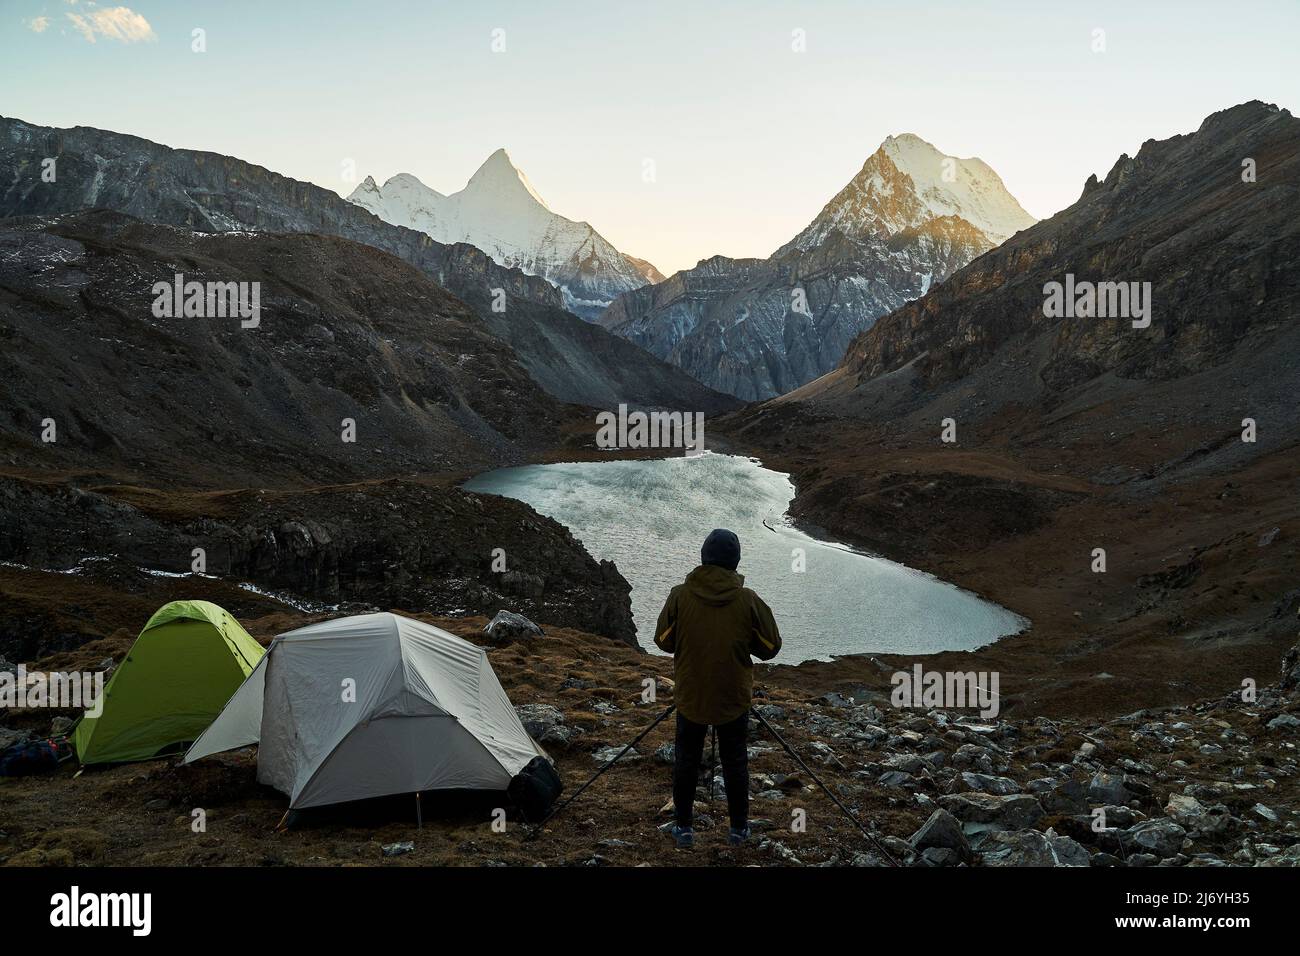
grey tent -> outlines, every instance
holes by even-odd
[[[546,755],[527,734],[481,648],[436,627],[389,613],[377,613],[326,621],[277,636],[251,674],[185,756],[185,763],[222,751],[259,743],[257,779],[289,795],[291,810],[385,795],[443,789],[506,790],[512,778],[535,758]]]

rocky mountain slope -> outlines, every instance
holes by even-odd
[[[423,232],[443,243],[467,242],[486,252],[499,264],[547,279],[562,290],[565,308],[585,318],[594,319],[616,295],[643,286],[660,274],[651,264],[624,255],[587,223],[573,221],[553,212],[502,148],[488,157],[462,190],[446,196],[409,174],[397,174],[380,186],[368,176],[347,198],[387,222]]]
[[[766,260],[709,259],[662,282],[619,296],[600,318],[601,324],[686,370],[706,384],[748,400],[768,398],[792,390],[836,367],[850,341],[877,318],[920,296],[961,266],[1033,221],[1007,191],[995,173],[980,160],[949,158],[918,137],[909,134],[887,139],[852,180],[801,233]]]
[[[0,217],[25,215],[54,216],[90,208],[108,208],[143,220],[208,233],[241,232],[301,232],[339,236],[386,251],[413,265],[475,309],[496,335],[507,338],[534,380],[558,399],[607,408],[622,401],[635,405],[711,411],[732,405],[679,371],[565,311],[561,291],[545,279],[501,266],[473,245],[438,243],[423,233],[389,224],[329,190],[288,178],[234,158],[213,153],[174,149],[132,136],[90,128],[52,129],[0,116],[0,167],[14,172],[0,188]],[[44,182],[45,160],[54,159],[55,181]]]
[[[843,371],[860,384],[907,368],[924,389],[939,388],[967,376],[987,376],[992,362],[1029,360],[1030,400],[1036,392],[1062,393],[1109,373],[1120,379],[1154,382],[1192,374],[1219,363],[1253,334],[1275,331],[1294,317],[1300,282],[1294,271],[1300,232],[1295,216],[1300,175],[1296,146],[1298,122],[1286,111],[1253,102],[1212,115],[1193,134],[1145,143],[1134,157],[1121,156],[1104,180],[1089,179],[1078,202],[1054,217],[1024,231],[959,272],[923,300],[906,305],[859,336],[844,358]],[[1044,285],[1064,281],[1068,273],[1078,282],[1150,282],[1153,311],[1150,328],[1135,328],[1129,317],[1046,317]],[[1242,181],[1245,160],[1256,163],[1256,181]]]
[[[0,356],[0,440],[13,464],[59,469],[121,470],[169,483],[324,481],[486,467],[512,461],[555,444],[566,409],[535,385],[509,348],[484,329],[478,317],[424,274],[393,255],[347,240],[318,235],[206,234],[148,224],[117,213],[97,211],[50,218],[0,220],[0,332],[6,344]],[[173,282],[177,272],[188,282],[259,282],[259,325],[244,329],[239,318],[157,317],[153,284]],[[56,424],[55,442],[40,440],[45,418]],[[344,418],[356,422],[356,442],[343,441]]]
[[[509,606],[636,644],[627,585],[612,564],[595,562],[565,529],[512,500],[468,495],[452,487],[455,475],[533,459],[559,446],[577,411],[550,398],[468,308],[402,259],[355,242],[311,234],[200,234],[99,210],[58,217],[0,219],[0,559],[57,578],[120,567],[131,576],[178,575],[191,586],[195,548],[204,552],[202,573],[286,593],[315,605],[363,604],[487,613]],[[256,327],[243,328],[240,319],[155,315],[154,283],[171,283],[177,271],[189,282],[258,282],[260,312]],[[0,630],[27,650],[63,639],[37,625],[36,609],[6,599]],[[506,549],[507,568],[493,567],[492,548]],[[344,441],[348,419],[355,425],[355,441]]]
[[[1090,180],[1078,202],[972,262],[924,297],[883,318],[852,344],[841,367],[799,390],[738,415],[720,428],[796,481],[792,514],[866,548],[935,572],[1029,617],[1031,631],[965,656],[938,655],[927,666],[999,670],[1007,706],[1076,714],[1116,707],[1171,705],[1228,691],[1266,668],[1294,638],[1300,532],[1295,476],[1300,465],[1300,422],[1293,398],[1300,389],[1300,326],[1294,321],[1300,294],[1300,120],[1257,101],[1210,115],[1195,133],[1145,143],[1135,157],[1121,157],[1105,180]],[[1150,327],[1134,328],[1132,318],[1047,318],[1044,286],[1069,274],[1081,281],[1151,282]],[[1255,160],[1256,180],[1242,181],[1245,159]],[[942,441],[945,419],[956,441]]]

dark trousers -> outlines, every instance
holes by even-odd
[[[727,797],[731,827],[739,829],[748,825],[749,784],[747,766],[747,739],[749,714],[747,712],[735,720],[716,726],[717,742]],[[708,726],[691,721],[677,713],[673,791],[676,821],[680,827],[691,827],[693,805]]]

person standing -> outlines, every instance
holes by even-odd
[[[674,657],[674,700],[677,710],[673,788],[675,822],[670,831],[679,849],[693,846],[693,806],[705,738],[710,725],[716,730],[730,817],[729,844],[741,845],[750,837],[748,814],[749,790],[747,755],[748,719],[751,705],[753,657],[768,662],[781,650],[781,636],[769,606],[751,589],[744,587],[744,577],[737,573],[741,552],[739,539],[731,530],[715,529],[708,535],[701,550],[701,564],[671,591],[657,620],[655,644]]]

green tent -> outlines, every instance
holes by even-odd
[[[100,716],[84,715],[73,734],[73,744],[82,764],[109,763],[149,759],[164,751],[194,740],[210,725],[261,658],[265,650],[223,608],[206,601],[176,601],[163,606],[149,620],[106,687]]]

